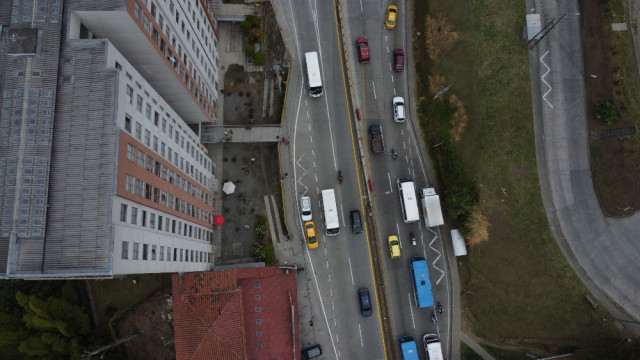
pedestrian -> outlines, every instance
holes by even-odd
[[[231,128],[229,131],[230,134],[233,134],[233,130]]]
[[[290,142],[287,138],[285,141],[286,146],[287,145],[289,145],[289,141]]]
[[[283,137],[281,139],[284,144],[286,140],[286,139],[287,138]]]
[[[285,173],[284,176],[285,178],[288,177],[288,173]]]
[[[252,156],[251,161],[252,164],[255,163],[255,157],[253,157]]]
[[[229,135],[227,131],[224,131],[224,133],[225,137]]]

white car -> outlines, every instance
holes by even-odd
[[[307,196],[303,196],[301,197],[300,198],[300,203],[301,217],[303,222],[311,221],[312,219],[311,199]]]
[[[401,97],[394,97],[392,101],[393,105],[394,117],[394,121],[397,122],[404,122],[405,120],[405,114],[404,99]]]

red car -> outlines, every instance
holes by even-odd
[[[356,40],[356,46],[358,50],[358,58],[360,63],[366,63],[370,61],[369,55],[368,42],[366,38],[367,37],[361,37]]]
[[[404,51],[401,49],[395,49],[394,52],[394,70],[397,72],[402,72],[404,69]]]

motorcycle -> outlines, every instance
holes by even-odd
[[[392,159],[396,160],[398,156],[397,152],[393,149],[391,149],[391,155]]]
[[[343,181],[342,173],[341,175],[341,170],[338,170],[338,180],[341,185]]]
[[[437,304],[437,307],[438,313],[442,314],[443,310],[442,306],[439,301]]]
[[[435,312],[436,311],[432,311],[432,322],[435,324],[437,324],[437,318]]]
[[[413,232],[409,232],[411,233],[409,235],[413,246],[417,245],[416,244],[416,238]]]

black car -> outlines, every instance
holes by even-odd
[[[367,317],[372,315],[372,308],[368,289],[366,288],[360,288],[358,291],[359,296],[359,300],[361,311],[362,316]]]
[[[362,232],[363,231],[362,227],[362,223],[361,214],[359,210],[354,210],[350,212],[351,225],[352,231],[354,234],[358,234]]]
[[[315,345],[313,346],[302,350],[302,358],[306,360],[315,358],[321,355],[322,351],[320,345]]]

